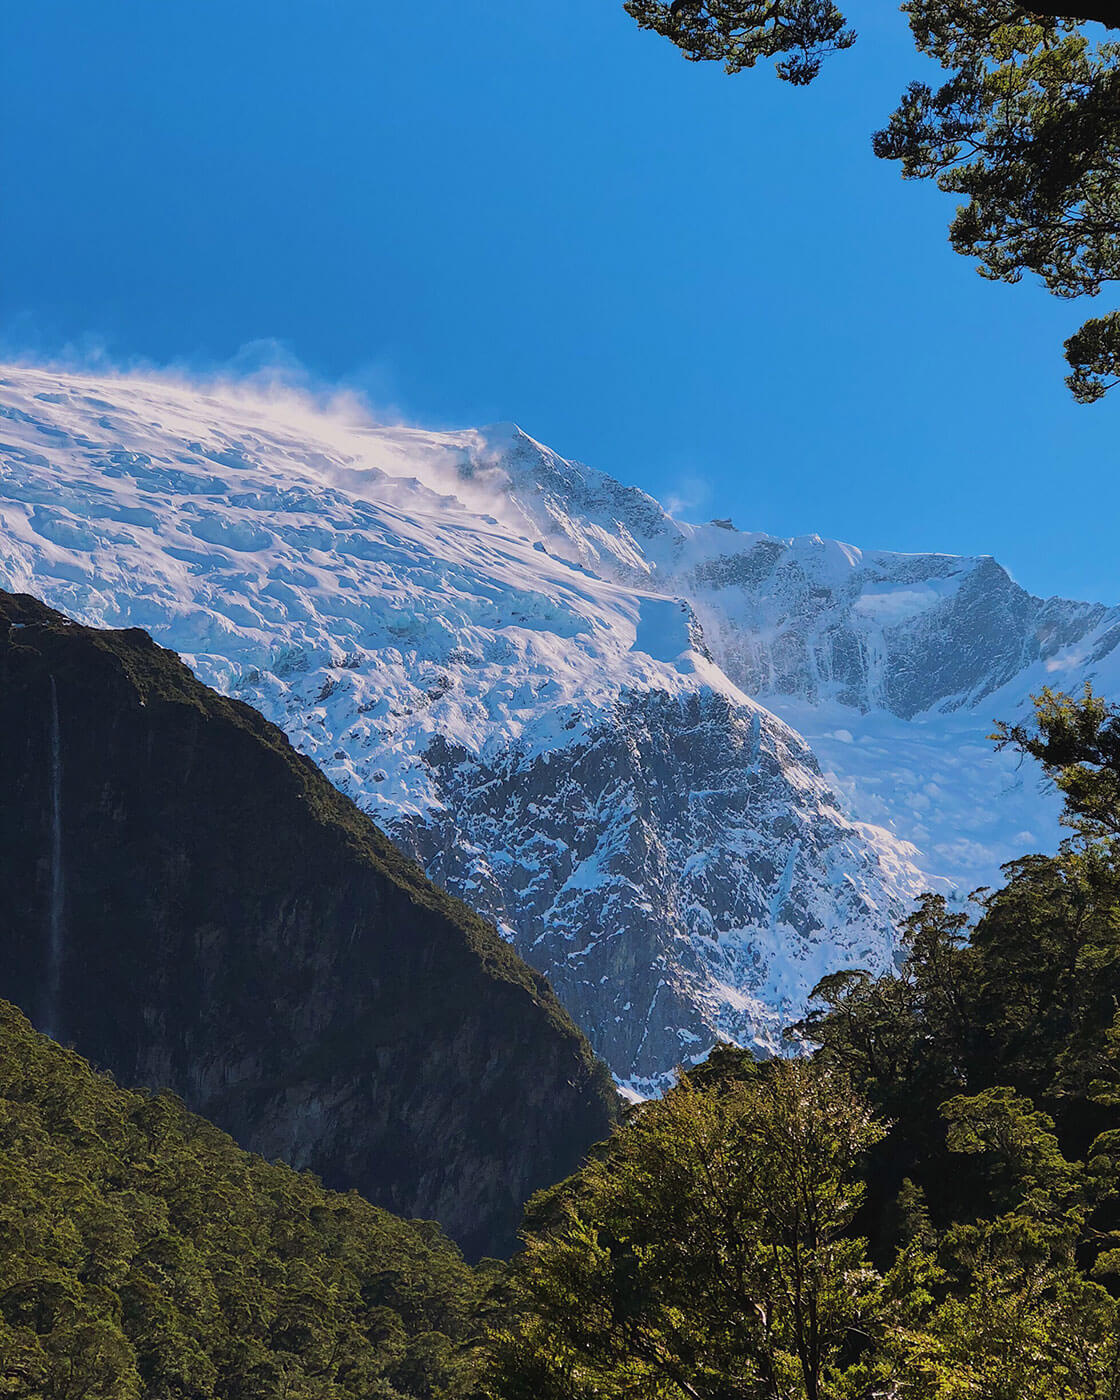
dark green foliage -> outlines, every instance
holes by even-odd
[[[966,1004],[970,963],[961,943],[967,916],[950,910],[942,896],[929,895],[903,925],[902,942],[906,955],[899,973],[874,978],[864,971],[844,971],[825,978],[814,991],[817,1007],[794,1031],[812,1043],[831,1045],[831,1057],[894,1121],[909,1120],[915,1135],[923,1131],[926,1107],[931,1100],[938,1102],[964,1083],[964,1045],[970,1033]],[[939,1027],[936,1036],[930,1033],[931,1024]]]
[[[1114,1164],[1103,1165],[1095,1153],[1088,1165],[1066,1159],[1059,1148],[1052,1120],[1011,1089],[995,1088],[970,1097],[960,1096],[942,1106],[948,1153],[976,1160],[974,1180],[983,1185],[970,1204],[988,1213],[952,1221],[940,1232],[934,1230],[912,1182],[899,1195],[918,1231],[903,1247],[886,1282],[899,1304],[894,1324],[884,1329],[874,1370],[906,1384],[905,1394],[935,1399],[982,1394],[988,1400],[1114,1400],[1120,1392],[1120,1309],[1111,1294],[1079,1268],[1079,1249],[1105,1238],[1089,1224],[1095,1211],[1118,1196]]]
[[[1079,850],[1072,846],[1056,859],[1029,857],[1009,867],[1010,883],[990,899],[972,937],[977,973],[972,1000],[979,1030],[972,1079],[997,1078],[1048,1104],[1068,1127],[1097,1116],[1090,1111],[1098,1096],[1098,1082],[1117,1081],[1120,1064],[1107,1037],[1120,1009],[1120,852],[1106,843],[1092,843]]]
[[[973,925],[930,896],[905,927],[906,958],[899,973],[876,979],[856,973],[826,979],[818,989],[819,1006],[797,1029],[896,1125],[870,1162],[871,1209],[865,1218],[877,1259],[887,1262],[898,1242],[920,1237],[932,1307],[923,1318],[923,1348],[905,1363],[921,1394],[981,1393],[996,1397],[1114,1397],[1120,1393],[1120,1322],[1112,1295],[1093,1279],[1111,1280],[1120,1263],[1120,870],[1120,749],[1117,712],[1087,690],[1080,700],[1047,691],[1036,700],[1036,725],[1001,726],[994,738],[1040,760],[1066,798],[1066,819],[1077,832],[1056,857],[1028,856],[1006,867],[1007,886],[979,899],[980,917]]]
[[[1055,1120],[1063,1152],[1083,1158],[1097,1136],[1115,1126],[1120,1086],[1120,876],[1114,853],[1098,844],[1080,850],[1071,846],[1056,858],[1028,857],[1008,868],[1009,885],[988,898],[967,943],[960,942],[961,927],[939,898],[929,898],[907,925],[907,957],[899,973],[874,979],[860,973],[827,978],[818,989],[818,1008],[798,1027],[798,1033],[821,1047],[823,1057],[842,1071],[896,1127],[873,1160],[871,1233],[876,1258],[883,1259],[893,1242],[892,1201],[907,1176],[923,1185],[941,1224],[990,1207],[986,1184],[967,1168],[953,1163],[941,1111],[947,1100],[990,1092],[1015,1092]]]
[[[899,161],[905,178],[933,178],[941,189],[965,199],[949,229],[954,250],[977,260],[982,276],[1014,283],[1030,272],[1059,297],[1093,296],[1120,276],[1120,44],[1094,44],[1075,18],[1043,18],[1008,0],[962,5],[956,0],[910,0],[907,8],[918,47],[952,72],[949,81],[936,90],[923,83],[912,83],[886,129],[875,136],[876,154]],[[1067,381],[1079,401],[1092,402],[1111,388],[1120,342],[1120,327],[1110,314],[1089,322],[1066,345],[1072,372]]]
[[[1047,689],[1036,699],[1035,728],[1001,723],[993,737],[1000,748],[1010,746],[1040,762],[1065,799],[1067,823],[1090,838],[1102,831],[1120,837],[1120,707],[1107,703],[1087,686],[1079,699]]]
[[[907,1138],[917,1145],[938,1106],[954,1092],[1011,1086],[1054,1113],[1068,1148],[1083,1153],[1094,1133],[1108,1127],[1120,1084],[1120,842],[1120,723],[1115,710],[1088,691],[1080,700],[1046,691],[1036,701],[1036,726],[1000,726],[994,738],[1040,760],[1066,799],[1066,820],[1078,832],[1055,857],[1027,856],[1006,867],[1007,885],[976,897],[981,915],[972,928],[964,914],[950,912],[942,898],[929,895],[903,928],[904,960],[899,973],[875,979],[854,971],[825,979],[817,990],[817,1007],[797,1030],[845,1070],[878,1107],[907,1127]]]
[[[1093,296],[1120,277],[1120,44],[1099,42],[1086,21],[1120,29],[1120,7],[1108,0],[908,0],[904,5],[918,50],[936,60],[950,75],[941,86],[912,82],[886,128],[873,137],[877,155],[900,162],[903,177],[928,179],[963,200],[949,229],[955,251],[975,259],[983,277],[1014,282],[1031,273],[1059,298]],[[761,57],[780,56],[779,75],[794,83],[808,83],[818,74],[824,56],[850,46],[855,37],[835,5],[823,0],[628,0],[624,8],[643,26],[669,37],[691,60],[723,60],[729,73],[751,67]],[[1089,319],[1066,343],[1069,386],[1080,403],[1094,402],[1120,381],[1120,312]]]
[[[329,1193],[315,1178],[250,1155],[172,1098],[124,1091],[75,1055],[34,1032],[19,1011],[0,1002],[0,1395],[55,1400],[339,1400],[452,1397],[469,1393],[475,1345],[488,1308],[487,1270],[472,1271],[435,1225],[398,1220],[352,1194]]]
[[[760,59],[775,58],[778,76],[795,85],[805,85],[817,76],[824,57],[850,47],[857,38],[832,0],[797,0],[793,3],[775,3],[771,0],[651,0],[626,0],[625,9],[642,26],[670,38],[693,61],[719,60],[729,74],[753,67]]]
[[[878,1286],[863,1256],[863,1242],[848,1232],[862,1195],[857,1172],[862,1154],[883,1132],[837,1077],[809,1062],[775,1061],[760,1073],[695,1083],[688,1076],[662,1100],[635,1111],[601,1154],[538,1212],[514,1278],[519,1321],[499,1339],[491,1385],[500,1400],[560,1400],[567,1397],[688,1396],[695,1400],[720,1400],[726,1396],[823,1396],[870,1325],[877,1303]]]
[[[528,1215],[526,1253],[514,1263],[511,1324],[495,1336],[483,1390],[494,1400],[891,1400],[1116,1400],[1120,1392],[1120,1307],[1090,1271],[1107,1278],[1120,1264],[1119,1238],[1096,1227],[1093,1219],[1116,1200],[1120,1132],[1100,1138],[1085,1163],[1063,1156],[1050,1118],[1013,1090],[999,1088],[947,1101],[940,1116],[949,1171],[971,1168],[973,1210],[938,1226],[919,1186],[907,1178],[897,1195],[898,1240],[882,1270],[871,1267],[858,1228],[866,1162],[883,1133],[863,1102],[822,1058],[814,1062],[773,1062],[740,1078],[719,1074],[700,1087],[688,1077],[664,1100],[633,1113],[600,1156]]]

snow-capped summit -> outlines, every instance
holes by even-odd
[[[1033,769],[994,752],[988,737],[997,719],[1021,716],[1044,685],[1076,691],[1088,680],[1104,695],[1120,696],[1120,608],[1029,595],[992,558],[868,551],[817,535],[787,538],[737,529],[727,518],[696,525],[673,520],[651,497],[557,456],[521,434],[491,476],[541,532],[547,547],[612,578],[689,601],[710,654],[729,679],[806,737],[848,812],[911,845],[925,885],[961,893],[1000,881],[1000,865],[1030,850],[1054,848],[1060,838],[1059,805]]]
[[[298,399],[176,385],[157,378],[88,376],[15,368],[0,372],[0,587],[29,592],[88,624],[143,627],[181,653],[202,679],[259,707],[440,881],[488,915],[555,987],[620,1079],[639,1091],[657,1086],[677,1063],[705,1053],[716,1034],[770,1047],[820,974],[844,965],[884,967],[904,904],[931,881],[948,888],[1022,850],[1021,836],[1052,843],[1056,805],[983,743],[997,692],[1018,705],[1039,667],[1078,677],[1110,664],[1120,619],[1102,609],[1029,599],[991,561],[873,554],[814,537],[792,540],[676,521],[645,493],[560,457],[510,424],[443,434],[379,425]]]

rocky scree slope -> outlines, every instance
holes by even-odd
[[[567,1172],[612,1123],[615,1095],[609,1078],[548,987],[483,920],[437,888],[258,713],[201,685],[182,663],[140,631],[104,632],[77,626],[30,597],[0,594],[0,889],[0,995],[26,1008],[40,1026],[132,1085],[168,1087],[250,1149],[315,1171],[336,1188],[355,1188],[398,1214],[437,1218],[470,1255],[509,1251],[528,1194]]]

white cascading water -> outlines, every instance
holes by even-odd
[[[58,1040],[60,1028],[59,1007],[64,948],[64,920],[65,880],[62,833],[62,770],[60,725],[56,682],[51,677],[50,781],[51,787],[51,843],[47,997],[43,1028],[46,1034]]]

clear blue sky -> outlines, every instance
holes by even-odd
[[[639,32],[614,0],[56,0],[10,0],[0,7],[0,326],[5,349],[56,356],[66,345],[103,345],[115,360],[215,366],[252,341],[279,340],[318,378],[362,384],[374,402],[430,426],[513,419],[543,441],[661,496],[685,499],[691,519],[730,514],[740,526],[788,534],[815,531],[871,547],[994,553],[1030,589],[1119,602],[1117,429],[1120,397],[1088,409],[1072,405],[1062,383],[1061,341],[1092,308],[1055,302],[1035,288],[988,285],[945,242],[951,202],[870,156],[869,135],[919,68],[902,19],[884,0],[850,0],[861,42],[808,91],[793,90],[762,69],[733,78],[686,62],[663,40]]]

